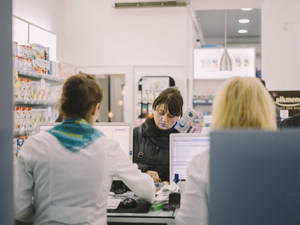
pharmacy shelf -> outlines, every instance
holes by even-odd
[[[58,104],[57,102],[49,101],[34,101],[26,100],[22,101],[18,100],[14,102],[15,104],[15,106],[35,106],[44,107],[53,106]]]
[[[35,72],[31,72],[19,71],[18,74],[21,77],[30,78],[35,80],[39,80],[44,79],[46,81],[58,83],[63,83],[65,79],[63,78],[58,77],[53,75],[48,75],[40,74]]]
[[[193,100],[193,105],[212,105],[213,103],[213,101],[211,100]]]
[[[16,131],[14,132],[14,136],[15,138],[21,136],[29,136],[35,131],[33,130],[27,130],[25,131]]]

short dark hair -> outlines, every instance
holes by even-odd
[[[171,87],[162,91],[159,96],[155,99],[152,106],[153,110],[157,110],[156,109],[159,105],[163,104],[165,105],[172,116],[182,116],[183,112],[182,113],[183,100],[182,96],[180,92],[177,88],[173,87]]]
[[[83,73],[79,73],[81,74],[74,75],[68,78],[64,83],[60,103],[59,110],[61,115],[65,117],[70,117],[74,118],[76,117],[83,118],[88,120],[90,115],[89,114],[93,105],[97,104],[102,102],[103,95],[103,91],[101,85],[97,82],[93,76]]]

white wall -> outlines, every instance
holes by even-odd
[[[13,0],[13,15],[14,15],[54,33],[57,35],[57,59],[61,59],[61,51],[62,47],[61,43],[61,39],[63,27],[64,4],[64,0]]]
[[[65,10],[63,52],[63,60],[78,66],[80,70],[96,74],[126,74],[126,96],[124,104],[125,109],[125,122],[132,122],[136,120],[135,108],[137,81],[140,76],[155,75],[153,76],[168,75],[172,76],[186,99],[186,79],[187,75],[186,64],[188,36],[187,23],[188,18],[187,7],[150,8],[116,9],[111,6],[113,1],[85,0],[87,1],[75,0],[65,0]]]
[[[265,0],[263,4],[262,13],[262,77],[266,80],[267,88],[271,90],[300,90],[300,46],[299,42],[300,38],[300,13],[299,15],[300,4],[300,0]]]
[[[79,66],[112,65],[184,65],[185,60],[186,24],[186,10],[184,7],[166,8],[149,8],[117,9],[112,7],[112,1],[86,0],[66,0],[64,39],[64,46],[63,55],[64,61],[72,63]]]

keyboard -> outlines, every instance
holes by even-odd
[[[107,209],[117,209],[119,205],[122,200],[120,199],[112,198],[108,198],[107,203]]]

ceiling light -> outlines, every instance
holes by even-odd
[[[241,10],[246,11],[250,11],[254,9],[252,8],[242,8]]]
[[[239,19],[239,23],[244,24],[249,23],[251,21],[248,19]]]
[[[222,71],[232,71],[232,62],[231,58],[228,53],[227,48],[227,10],[225,10],[225,14],[224,35],[224,39],[225,37],[224,44],[225,44],[223,53],[220,61],[220,65],[219,70]]]
[[[238,29],[238,33],[243,34],[248,33],[248,30],[244,29],[240,29],[239,31]]]

